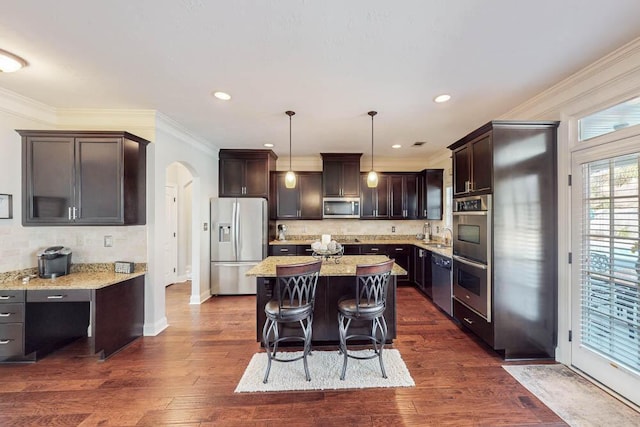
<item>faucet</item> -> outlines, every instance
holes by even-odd
[[[452,245],[453,237],[453,233],[451,228],[449,227],[444,227],[443,230],[443,242],[445,246],[450,246]],[[446,234],[447,230],[450,234],[450,240],[447,240]]]

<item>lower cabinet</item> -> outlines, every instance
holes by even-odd
[[[460,324],[469,329],[484,341],[492,347],[494,347],[494,331],[492,323],[487,322],[485,319],[467,307],[453,298],[453,317],[460,322]]]
[[[364,244],[360,246],[360,255],[387,255],[390,259],[394,259],[397,264],[407,271],[407,275],[402,275],[396,276],[398,285],[407,285],[411,284],[411,281],[409,273],[411,270],[411,257],[412,259],[411,245],[402,245],[384,244],[380,245]]]
[[[431,298],[432,296],[431,257],[431,251],[413,246],[413,281],[416,285],[423,293]]]
[[[24,352],[24,297],[25,291],[0,291],[0,361],[8,361],[21,358]]]
[[[297,255],[297,245],[269,245],[269,256],[293,256]]]

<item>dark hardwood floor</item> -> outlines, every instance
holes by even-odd
[[[136,425],[153,426],[167,425],[186,426],[280,426],[333,425],[394,426],[564,426],[562,420],[510,376],[501,366],[504,362],[472,336],[465,333],[413,288],[398,288],[398,338],[392,347],[399,349],[417,387],[411,388],[234,394],[234,389],[251,357],[261,347],[255,341],[255,297],[216,297],[199,306],[189,305],[189,283],[172,285],[167,290],[167,310],[170,327],[156,337],[143,337],[103,363],[87,353],[87,341],[81,340],[33,364],[0,365],[0,426],[132,426]]]

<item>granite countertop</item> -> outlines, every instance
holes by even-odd
[[[383,255],[346,255],[339,258],[339,263],[335,263],[333,259],[324,260],[320,272],[320,276],[355,276],[356,265],[381,263],[389,259]],[[310,256],[269,256],[246,273],[247,276],[272,277],[276,277],[276,265],[291,264],[310,262],[316,260]],[[394,264],[391,275],[405,275],[408,273],[403,268],[396,264]]]
[[[398,236],[398,238],[389,238],[381,236],[359,236],[355,238],[350,237],[346,239],[336,235],[335,240],[343,245],[347,245],[356,244],[360,245],[365,244],[369,245],[392,244],[410,244],[450,258],[452,257],[452,247],[443,245],[438,241],[433,241],[427,242],[418,239],[414,236]],[[310,236],[306,239],[301,236],[294,236],[289,240],[273,240],[268,243],[271,245],[309,245],[320,239],[315,239]]]
[[[144,275],[146,271],[137,271],[131,274],[117,273],[110,271],[85,271],[72,273],[52,279],[36,278],[31,279],[29,282],[23,283],[21,279],[12,280],[4,283],[0,283],[0,290],[48,290],[71,289],[99,289],[105,287],[136,277]]]

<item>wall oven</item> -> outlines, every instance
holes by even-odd
[[[453,292],[454,298],[474,311],[490,322],[491,318],[491,237],[491,195],[481,195],[455,199],[453,217]]]

